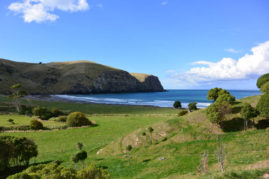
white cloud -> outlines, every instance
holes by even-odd
[[[168,4],[168,2],[166,1],[162,1],[161,4],[162,5],[164,6]]]
[[[217,62],[203,61],[198,61],[191,64],[197,66],[190,69],[182,74],[175,71],[168,71],[169,77],[177,82],[187,83],[187,82],[193,86],[197,85],[201,85],[203,83],[208,83],[216,81],[231,80],[240,80],[251,79],[256,78],[261,75],[269,72],[269,41],[265,42],[256,46],[251,49],[252,54],[246,54],[242,57],[237,60],[230,58],[224,58]]]
[[[230,49],[225,49],[226,52],[233,53],[238,53],[243,52],[241,50],[237,50],[232,48],[228,48]]]
[[[21,2],[15,2],[10,4],[8,8],[17,14],[22,14],[24,21],[29,23],[34,21],[37,22],[50,21],[54,21],[56,20],[60,17],[52,12],[56,11],[54,10],[59,10],[69,12],[74,12],[86,10],[90,7],[89,6],[86,0],[24,0]]]

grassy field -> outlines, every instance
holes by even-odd
[[[235,172],[241,176],[250,176],[253,178],[260,176],[268,170],[269,166],[269,130],[264,129],[260,130],[254,129],[243,131],[238,126],[234,131],[225,132],[217,126],[212,124],[206,119],[204,110],[199,110],[191,113],[183,117],[177,117],[178,110],[170,108],[157,108],[153,107],[82,104],[58,102],[49,102],[33,101],[33,104],[51,108],[56,107],[65,111],[81,111],[86,113],[89,119],[95,121],[98,125],[94,127],[73,128],[64,130],[52,130],[24,132],[15,132],[1,133],[0,135],[24,136],[30,138],[35,141],[38,146],[39,156],[31,161],[33,163],[47,162],[57,160],[62,161],[64,166],[74,166],[69,158],[77,151],[76,146],[77,142],[82,142],[88,154],[88,158],[86,164],[94,163],[99,166],[106,168],[113,178],[214,178],[223,177],[229,178],[236,175],[231,172]],[[0,117],[0,126],[5,126],[10,125],[6,120],[10,118],[14,119],[16,125],[25,125],[31,118],[12,114],[2,114]],[[224,149],[224,163],[225,173],[221,174],[217,156],[218,147],[222,142]],[[197,168],[200,164],[202,156],[205,152],[208,154],[208,172],[204,174],[198,172]],[[255,105],[260,97],[249,97],[239,102],[247,102]],[[148,126],[152,126],[154,130],[152,136],[153,140],[153,144],[149,145],[150,135],[147,131]],[[236,110],[227,120],[228,122],[239,116]],[[126,154],[126,146],[131,144],[134,148],[129,154]],[[240,107],[241,103],[234,105],[235,109]],[[142,132],[147,132],[147,136],[142,136]],[[127,155],[132,156],[129,163]],[[2,97],[2,102],[7,102],[5,98]],[[241,125],[241,122],[235,125]]]

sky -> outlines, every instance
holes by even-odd
[[[228,89],[256,89],[256,81],[259,76],[269,71],[269,0],[123,0],[0,0],[0,57],[16,61],[32,62],[36,63],[42,61],[43,63],[59,61],[88,60],[118,68],[131,72],[146,73],[158,76],[165,89],[208,89],[214,87],[220,87]]]

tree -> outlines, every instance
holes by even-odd
[[[19,111],[20,113],[21,105],[21,98],[27,95],[27,93],[25,91],[21,90],[21,85],[19,84],[15,84],[10,87],[12,94],[8,96],[10,97],[8,98],[11,98],[15,107],[18,113]]]
[[[144,136],[144,147],[146,144],[146,132],[142,132],[142,136]]]
[[[214,103],[209,106],[206,110],[206,115],[209,120],[213,123],[220,125],[221,123],[224,119],[226,115],[227,114],[231,112],[231,106],[230,104],[226,102],[221,102],[223,103],[216,103],[216,104]]]
[[[216,101],[214,102],[217,103],[221,103],[226,102],[230,103],[235,101],[235,97],[233,96],[229,93],[224,92],[220,92],[218,97]]]
[[[152,134],[154,130],[152,127],[149,127],[148,130],[150,134],[150,144],[152,144]]]
[[[262,86],[263,85],[267,82],[269,81],[269,73],[265,74],[258,78],[258,79],[256,84],[258,88],[261,88]]]
[[[267,118],[268,120],[269,116],[269,93],[266,93],[262,95],[257,105],[257,109],[261,116]]]
[[[197,110],[197,105],[196,107],[197,103],[195,102],[191,103],[189,103],[188,106],[189,111],[192,112],[193,110]]]
[[[260,90],[262,93],[266,93],[269,92],[269,82],[267,82],[261,86]]]
[[[84,161],[86,160],[87,156],[87,152],[83,150],[82,151],[83,145],[83,144],[79,142],[77,144],[77,149],[78,147],[79,151],[73,155],[71,159],[75,164],[81,161],[83,164],[83,168],[84,166]]]
[[[179,101],[175,101],[173,105],[173,107],[177,109],[182,107],[181,104],[181,102]]]
[[[217,97],[218,99],[218,93],[223,89],[219,88],[212,88],[214,89],[210,89],[207,94],[207,99],[210,100],[216,101]]]
[[[257,112],[255,108],[253,108],[250,104],[246,103],[245,103],[241,109],[241,113],[240,111],[241,116],[244,120],[244,129],[247,129],[248,127],[248,121],[252,118],[256,117],[257,116]]]

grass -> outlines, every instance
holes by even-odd
[[[30,138],[35,141],[38,146],[39,156],[30,162],[37,163],[60,160],[64,166],[73,166],[70,157],[77,151],[76,146],[77,142],[83,142],[84,148],[88,153],[88,158],[86,164],[94,163],[98,166],[106,168],[113,178],[200,178],[244,178],[245,176],[260,177],[268,171],[269,157],[269,130],[264,129],[260,130],[252,129],[245,131],[238,130],[230,132],[224,132],[217,126],[210,123],[205,116],[204,110],[198,110],[182,117],[177,117],[178,110],[170,108],[163,108],[136,106],[123,106],[92,104],[82,104],[59,102],[32,101],[36,105],[46,106],[50,108],[55,107],[67,111],[81,111],[87,113],[89,119],[94,121],[99,125],[95,127],[74,128],[63,130],[42,131],[7,133],[1,133],[0,135],[5,135],[22,136]],[[14,118],[15,123],[22,125],[27,123],[30,118],[23,116],[11,114],[2,114],[0,117],[0,126],[11,125],[5,121],[10,118]],[[225,153],[224,154],[225,159],[224,164],[225,172],[223,175],[220,171],[216,153],[218,149],[219,143],[216,138],[221,135]],[[200,165],[201,157],[206,150],[208,153],[208,174],[200,174],[196,168]],[[259,97],[251,97],[239,101],[234,107],[240,107],[242,102],[257,103]],[[134,147],[130,154],[131,158],[130,164],[124,152],[125,148],[130,144]],[[150,126],[154,128],[153,136],[154,140],[152,145],[149,144],[149,134],[146,129]],[[234,117],[239,116],[237,111],[226,120],[230,120]],[[147,132],[147,137],[142,136],[143,131]]]

